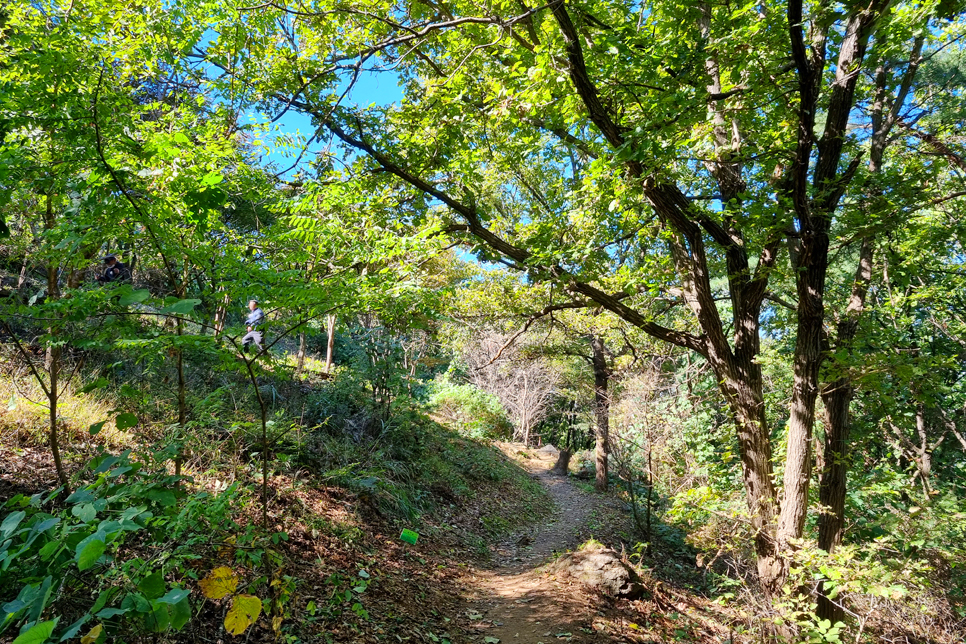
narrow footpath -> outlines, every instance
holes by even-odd
[[[494,556],[496,565],[489,570],[474,569],[468,581],[473,590],[465,614],[470,620],[471,641],[487,644],[548,644],[554,642],[597,643],[622,641],[605,632],[602,624],[595,624],[597,613],[582,591],[569,583],[559,581],[544,566],[554,555],[574,549],[591,536],[592,521],[603,506],[613,507],[616,502],[613,498],[587,492],[572,484],[568,478],[549,474],[555,460],[555,455],[533,451],[521,464],[547,488],[555,504],[555,513],[543,523],[498,544]]]

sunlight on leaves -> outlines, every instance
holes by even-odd
[[[262,603],[260,599],[251,595],[240,595],[233,598],[230,609],[227,614],[224,623],[226,630],[233,635],[239,635],[245,631],[258,617],[261,611]]]
[[[81,638],[81,644],[94,644],[100,636],[103,631],[103,625],[99,624],[91,629],[88,633]]]
[[[239,582],[238,578],[229,567],[223,566],[213,569],[208,576],[201,580],[199,584],[205,597],[212,599],[221,599],[235,591]]]

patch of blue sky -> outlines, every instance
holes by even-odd
[[[279,117],[273,114],[251,111],[245,114],[242,125],[251,126],[259,144],[261,163],[284,179],[290,179],[302,172],[313,162],[319,153],[329,152],[327,141],[319,141],[316,137],[316,128],[310,115],[291,107]],[[403,92],[398,75],[392,72],[378,71],[363,71],[341,103],[346,107],[363,108],[371,106],[386,107],[401,103]],[[337,91],[341,94],[349,84],[347,80]]]

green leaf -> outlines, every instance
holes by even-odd
[[[63,642],[75,637],[86,622],[90,619],[91,615],[89,613],[84,615],[70,626],[60,637],[58,641]]]
[[[192,615],[190,604],[187,597],[173,605],[170,609],[171,626],[176,630],[181,630],[190,619]]]
[[[223,176],[215,172],[206,174],[201,180],[201,183],[205,185],[212,186],[222,182]]]
[[[116,592],[116,587],[100,592],[95,602],[88,611],[95,614],[107,605],[107,603]]]
[[[115,419],[116,428],[119,430],[124,430],[136,426],[139,421],[136,415],[126,412],[118,415]]]
[[[12,619],[26,608],[28,604],[24,601],[20,599],[17,599],[0,606],[0,613],[3,617],[0,621],[0,625],[5,624]],[[20,594],[24,594],[22,590]]]
[[[181,601],[189,596],[190,592],[189,590],[177,588],[173,588],[157,600],[159,603],[176,604],[180,603]]]
[[[148,630],[152,632],[162,632],[167,629],[170,623],[170,619],[168,606],[164,604],[152,603],[151,610],[145,617],[145,625]]]
[[[184,133],[180,132],[176,132],[173,137],[174,141],[179,144],[190,144],[190,140]]]
[[[108,619],[116,616],[121,615],[128,613],[130,609],[106,608],[105,609],[98,611],[95,616],[102,619]]]
[[[43,533],[60,523],[61,519],[58,517],[53,517],[34,524],[31,528],[31,534]]]
[[[27,619],[32,622],[38,622],[47,605],[53,590],[52,576],[47,576],[36,590],[36,593],[31,601],[31,605],[27,615]]]
[[[100,377],[89,383],[80,389],[80,393],[88,393],[96,389],[104,387],[108,384],[108,379]]]
[[[72,515],[78,518],[85,523],[90,523],[96,516],[96,511],[93,504],[88,503],[80,505],[77,505],[72,508]]]
[[[93,493],[89,488],[85,487],[77,490],[70,495],[66,500],[67,503],[71,503],[73,504],[89,502],[95,498]]]
[[[9,514],[0,525],[0,539],[4,539],[11,535],[27,514],[23,511],[19,511]]]
[[[164,594],[165,586],[163,575],[159,572],[154,572],[143,579],[136,587],[149,599],[155,599],[160,597]]]
[[[150,297],[150,291],[144,289],[127,292],[121,296],[118,303],[121,306],[129,306],[136,303],[141,303]]]
[[[92,424],[89,428],[89,435],[93,436],[97,435],[102,429],[106,422],[107,421],[102,421]]]
[[[109,470],[110,468],[121,460],[118,456],[105,456],[98,464],[96,468],[93,472],[93,474],[100,474],[105,472]]]
[[[170,507],[176,504],[176,497],[172,491],[163,489],[152,488],[145,493],[145,496],[149,499],[156,502],[165,507]]]
[[[38,553],[42,561],[47,561],[62,547],[62,543],[55,541],[51,541],[44,546]]]
[[[21,634],[14,640],[12,644],[40,644],[46,641],[52,634],[58,620],[56,619],[36,624],[25,632]]]
[[[159,312],[163,314],[180,314],[182,315],[191,313],[196,306],[201,303],[201,299],[183,299],[163,308]]]
[[[94,566],[97,561],[104,552],[106,548],[105,543],[99,539],[91,539],[77,554],[76,559],[79,571],[84,571]]]

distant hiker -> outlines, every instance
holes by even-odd
[[[123,263],[118,261],[115,255],[107,255],[104,259],[104,269],[103,274],[97,277],[97,281],[101,283],[107,283],[128,280],[131,276],[129,268]]]
[[[259,352],[264,351],[263,343],[263,335],[265,320],[265,316],[262,310],[258,306],[258,300],[252,298],[248,304],[250,312],[245,322],[248,333],[242,338],[243,350],[246,354],[250,345],[254,344]]]

